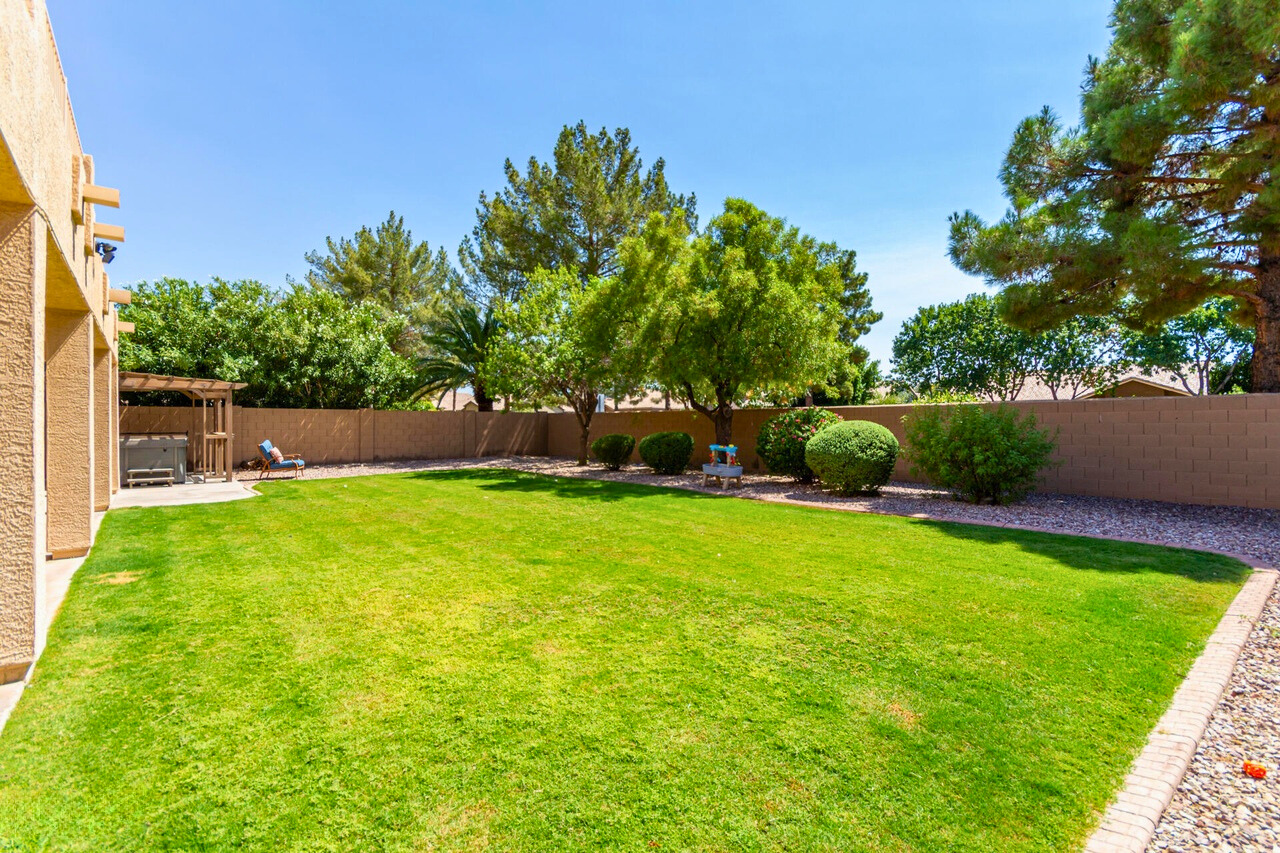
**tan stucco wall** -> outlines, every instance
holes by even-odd
[[[35,618],[42,594],[40,566],[48,551],[60,556],[84,552],[91,540],[94,482],[110,471],[114,454],[117,314],[107,300],[108,283],[100,259],[92,252],[91,224],[98,212],[83,200],[82,186],[95,181],[94,164],[82,149],[43,0],[0,0],[0,150],[0,333],[0,642],[0,683],[22,677],[34,654]]]
[[[112,439],[114,424],[119,420],[116,416],[117,398],[114,393],[112,378],[117,373],[111,351],[107,349],[96,349],[94,353],[93,381],[93,506],[95,511],[103,511],[108,508],[112,491],[111,473],[113,468],[111,460],[114,453]]]
[[[46,450],[48,505],[48,550],[56,558],[84,555],[90,546],[93,505],[93,389],[91,320],[87,313],[48,311],[46,315]]]
[[[6,297],[0,300],[0,345],[5,348],[0,363],[0,683],[19,679],[34,654],[37,566],[43,559],[45,550],[43,453],[34,450],[43,446],[44,420],[43,414],[44,328],[43,292],[46,238],[44,224],[29,206],[0,205],[0,285]]]

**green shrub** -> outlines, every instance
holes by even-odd
[[[805,444],[821,428],[843,420],[838,414],[822,408],[809,407],[789,410],[767,420],[762,424],[757,437],[756,451],[770,472],[789,476],[801,482],[812,482],[814,474],[805,460]]]
[[[617,470],[628,461],[635,446],[635,440],[632,436],[624,434],[607,434],[595,440],[590,447],[591,451],[600,462],[609,470]]]
[[[655,473],[664,474],[680,474],[687,468],[693,452],[694,442],[689,434],[682,432],[662,432],[646,436],[639,443],[639,453],[643,461],[652,468]]]
[[[875,492],[890,480],[900,446],[892,432],[885,427],[868,421],[844,421],[821,428],[805,445],[805,461],[823,485],[840,495],[860,492]]]
[[[1038,429],[1034,414],[1020,415],[1016,409],[1002,405],[993,411],[971,404],[955,407],[930,406],[918,408],[904,419],[909,457],[913,472],[936,485],[955,490],[960,497],[975,503],[1007,503],[1022,498],[1034,488],[1039,473],[1048,463],[1056,442],[1048,432]]]

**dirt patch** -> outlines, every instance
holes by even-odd
[[[921,715],[906,708],[898,703],[894,702],[887,707],[888,714],[907,729],[912,729],[916,728],[921,718]]]
[[[140,578],[140,573],[133,571],[123,571],[100,576],[95,581],[96,584],[117,585],[132,583]]]

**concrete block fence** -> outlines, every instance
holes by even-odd
[[[287,453],[299,453],[311,464],[324,464],[409,459],[461,458],[500,455],[546,455],[547,415],[531,413],[422,412],[324,409],[316,410],[236,407],[233,413],[235,465],[258,456],[257,445],[267,438]],[[121,407],[120,433],[191,432],[193,411],[188,407],[129,407]]]
[[[1023,402],[1010,405],[1035,414],[1041,425],[1058,432],[1057,466],[1046,470],[1040,487],[1045,491],[1096,496],[1280,509],[1280,393],[1202,397],[1129,398]],[[260,409],[235,407],[234,422],[237,463],[252,457],[263,437],[313,463],[368,462],[397,459],[462,458],[501,455],[576,456],[578,428],[573,414]],[[598,412],[592,423],[592,437],[615,432],[641,437],[657,431],[680,430],[692,433],[698,448],[695,463],[714,437],[707,418],[689,411]],[[121,410],[121,432],[182,432],[190,430],[191,414],[188,408],[126,407]],[[733,433],[743,462],[751,471],[762,469],[754,444],[760,424],[779,410],[745,409],[734,413]],[[834,407],[844,418],[869,420],[885,425],[903,440],[902,420],[912,406]],[[899,462],[895,477],[913,480],[906,460]]]

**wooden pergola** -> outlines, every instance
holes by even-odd
[[[181,377],[122,371],[119,375],[119,392],[144,392],[163,391],[180,393],[192,400],[192,425],[189,448],[192,460],[192,472],[203,475],[205,479],[221,479],[227,482],[232,481],[233,453],[233,392],[244,388],[246,384],[218,380]]]

